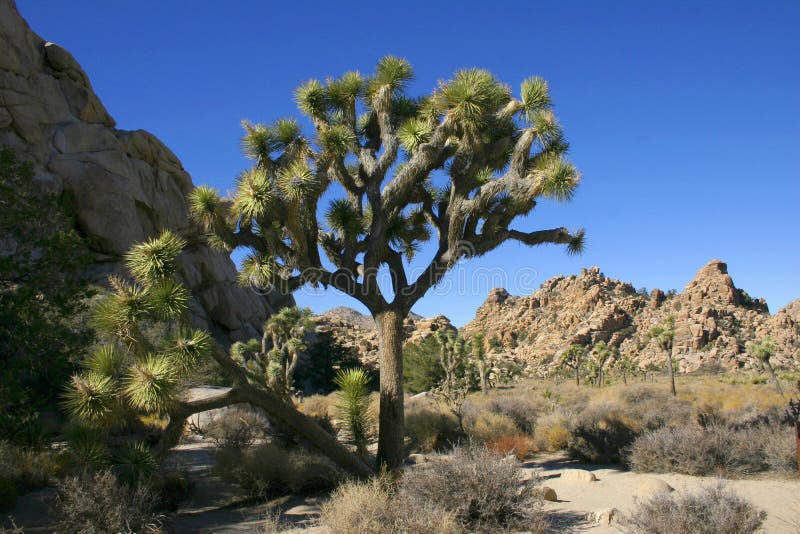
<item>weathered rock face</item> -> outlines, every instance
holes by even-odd
[[[379,344],[378,331],[372,318],[348,307],[336,307],[314,318],[317,333],[330,333],[333,340],[338,344],[346,348],[354,350],[364,364],[374,368],[378,368],[379,352]],[[432,318],[424,318],[412,312],[404,322],[405,334],[405,343],[415,343],[423,341],[439,330],[456,330],[448,318],[442,315],[438,315]]]
[[[674,354],[683,372],[703,367],[720,366],[729,369],[757,368],[757,360],[746,353],[746,342],[770,335],[779,348],[773,362],[777,367],[800,368],[800,301],[795,301],[772,317],[763,299],[753,299],[743,290],[736,288],[723,261],[713,260],[703,267],[681,293],[667,294],[657,289],[646,295],[638,293],[631,284],[608,278],[596,267],[584,271],[578,276],[559,276],[546,281],[538,291],[527,297],[512,297],[503,289],[494,289],[479,309],[474,320],[465,327],[466,334],[482,331],[504,356],[524,359],[535,366],[553,366],[554,357],[573,343],[591,344],[602,340],[620,348],[622,353],[631,355],[642,365],[663,363],[664,355],[655,342],[647,339],[647,332],[671,314],[676,319]]]
[[[101,282],[107,274],[121,271],[120,257],[131,245],[165,229],[173,229],[188,239],[191,248],[182,256],[181,276],[193,292],[192,318],[195,325],[209,329],[223,343],[255,336],[273,309],[292,300],[271,295],[266,297],[237,286],[235,267],[228,256],[205,246],[189,225],[186,196],[194,187],[190,177],[174,154],[154,136],[142,130],[126,131],[115,129],[115,122],[93,91],[87,75],[70,53],[57,45],[46,42],[33,32],[18,12],[12,0],[0,0],[0,144],[12,147],[20,157],[33,162],[36,176],[54,195],[65,197],[74,207],[79,232],[85,237],[96,259],[90,275]]]

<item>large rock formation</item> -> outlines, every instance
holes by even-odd
[[[559,276],[546,281],[537,292],[525,297],[513,297],[503,289],[494,289],[477,312],[475,319],[464,328],[467,334],[478,331],[485,332],[503,355],[523,359],[536,366],[552,366],[556,356],[572,343],[591,344],[602,340],[620,348],[621,352],[632,355],[642,365],[663,363],[664,355],[654,342],[647,338],[648,331],[671,315],[676,319],[674,354],[683,371],[692,371],[702,367],[720,366],[729,369],[757,368],[758,362],[746,352],[746,342],[770,335],[779,348],[773,362],[777,367],[800,368],[800,324],[797,301],[773,316],[762,299],[753,299],[743,290],[736,288],[723,262],[714,259],[701,269],[683,292],[667,294],[657,288],[648,294],[638,293],[632,285],[604,276],[597,267],[585,270],[578,276]]]
[[[211,330],[222,343],[255,336],[273,308],[288,301],[273,295],[266,297],[237,286],[235,267],[228,256],[206,247],[189,225],[186,196],[194,186],[178,158],[154,136],[143,130],[129,131],[115,129],[115,122],[93,91],[87,75],[69,52],[35,34],[18,12],[12,0],[0,0],[0,144],[12,147],[20,157],[33,162],[37,179],[52,193],[69,201],[74,207],[79,232],[85,237],[95,257],[92,278],[102,281],[108,273],[120,271],[120,256],[133,244],[166,229],[176,230],[190,241],[190,249],[183,255],[181,275],[194,294],[192,316],[194,324]]]
[[[355,352],[363,363],[370,367],[377,368],[379,356],[379,346],[378,331],[372,317],[360,313],[356,310],[346,307],[338,307],[314,317],[317,334],[329,333],[334,341],[341,346]],[[405,343],[415,343],[423,341],[440,329],[457,331],[446,316],[440,315],[431,318],[427,318],[411,313],[404,323],[405,333]]]

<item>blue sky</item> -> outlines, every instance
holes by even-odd
[[[122,129],[149,129],[179,156],[197,184],[206,183],[225,191],[247,163],[239,150],[240,119],[264,122],[297,114],[291,92],[301,81],[356,69],[369,74],[378,58],[389,53],[407,58],[416,70],[412,93],[426,93],[460,67],[485,67],[517,91],[521,80],[535,73],[549,80],[556,111],[572,147],[570,158],[583,171],[584,180],[572,204],[541,204],[519,228],[587,227],[588,247],[581,257],[569,257],[558,247],[530,249],[510,243],[484,257],[465,264],[444,283],[447,290],[429,294],[413,310],[426,316],[444,312],[458,325],[468,322],[492,285],[508,285],[512,293],[527,294],[552,275],[577,273],[581,267],[597,265],[608,275],[640,286],[682,289],[700,267],[714,257],[726,261],[737,286],[767,300],[773,313],[800,294],[800,180],[800,1],[638,1],[415,2],[287,2],[71,1],[18,0],[18,8],[37,33],[71,51],[89,74],[95,89]],[[319,311],[341,304],[356,307],[354,299],[333,292],[297,294],[298,302]]]

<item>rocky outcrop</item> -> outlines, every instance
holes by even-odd
[[[379,356],[379,346],[378,331],[372,317],[360,313],[356,310],[346,307],[337,307],[314,317],[316,334],[330,334],[331,338],[339,345],[356,353],[364,364],[377,369]],[[446,316],[440,315],[431,318],[427,318],[411,313],[404,323],[405,333],[405,343],[415,343],[422,342],[439,330],[457,331]]]
[[[800,304],[796,301],[774,316],[770,315],[764,299],[754,299],[734,284],[723,261],[713,260],[699,270],[682,292],[666,292],[656,289],[648,294],[636,291],[632,285],[607,277],[596,267],[583,270],[580,275],[560,276],[548,280],[532,295],[516,298],[503,289],[492,290],[483,305],[477,310],[475,319],[464,328],[466,334],[481,331],[500,355],[524,360],[536,367],[545,369],[554,365],[558,354],[572,343],[587,345],[603,340],[637,359],[641,366],[663,363],[664,355],[655,342],[648,339],[647,332],[672,314],[676,320],[673,354],[684,372],[719,366],[728,369],[748,369],[758,367],[758,362],[746,352],[746,342],[769,336],[777,343],[778,351],[772,362],[778,367],[793,368],[800,366]]]
[[[209,329],[224,343],[257,335],[265,319],[274,308],[290,301],[274,295],[260,295],[236,285],[236,269],[228,256],[206,247],[189,225],[186,197],[194,186],[178,158],[154,136],[143,130],[127,131],[116,129],[114,120],[93,91],[88,77],[71,54],[56,44],[44,41],[29,28],[11,0],[0,0],[0,144],[12,147],[20,157],[33,163],[36,177],[51,193],[69,202],[74,209],[77,228],[94,253],[95,262],[89,275],[97,281],[103,281],[108,273],[121,272],[120,257],[131,245],[165,229],[175,230],[188,239],[191,248],[182,257],[181,277],[193,292],[192,320],[195,325]]]

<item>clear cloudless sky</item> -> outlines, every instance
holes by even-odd
[[[378,58],[389,53],[407,58],[416,70],[412,93],[426,93],[461,67],[486,67],[518,93],[519,82],[533,74],[549,80],[557,114],[572,146],[570,156],[584,176],[575,200],[569,204],[543,203],[518,227],[528,229],[562,226],[587,228],[587,249],[582,256],[568,257],[561,246],[531,249],[511,243],[457,268],[440,290],[429,294],[413,310],[423,315],[446,314],[458,325],[469,322],[491,286],[505,285],[513,294],[528,294],[549,277],[596,265],[606,274],[640,286],[681,289],[712,257],[726,261],[735,283],[755,297],[765,297],[773,313],[800,293],[800,0],[702,1],[583,0],[448,2],[406,0],[402,2],[126,1],[87,1],[17,0],[19,10],[38,34],[69,49],[87,71],[98,94],[122,129],[146,129],[159,136],[180,158],[196,184],[206,183],[225,192],[248,164],[239,148],[241,118],[262,122],[297,114],[292,94],[299,82],[356,69],[369,74]],[[297,293],[298,302],[320,312],[337,305],[355,306],[355,300],[332,291]]]

